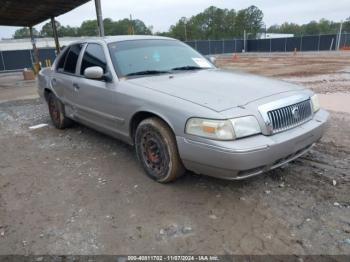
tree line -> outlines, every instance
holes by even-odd
[[[183,17],[174,25],[171,26],[169,32],[159,33],[162,35],[173,37],[182,40],[196,40],[213,39],[236,38],[240,38],[243,36],[244,30],[251,35],[255,35],[260,31],[263,26],[263,12],[258,7],[253,6],[237,11],[233,9],[223,9],[212,6],[200,13],[189,18]]]
[[[114,21],[110,18],[106,18],[103,22],[104,22],[105,35],[118,35],[135,34],[148,35],[152,34],[152,27],[147,27],[144,22],[138,19],[133,20],[125,18],[125,19]],[[78,27],[62,26],[57,20],[56,23],[57,33],[59,37],[69,37],[92,36],[98,36],[98,27],[97,20],[86,20]],[[53,37],[53,31],[52,26],[50,21],[44,25],[40,31],[34,28],[33,29],[33,35],[36,37]],[[29,28],[25,27],[16,30],[13,37],[16,39],[25,38],[30,38],[30,33]]]
[[[293,34],[296,36],[308,35],[331,34],[335,34],[339,33],[340,27],[340,23],[331,21],[326,19],[322,19],[318,21],[312,21],[306,24],[301,25],[294,23],[290,23],[286,22],[280,25],[274,25],[268,28],[268,32],[273,33],[288,33]],[[350,33],[350,16],[343,24],[343,28],[342,32]]]
[[[127,18],[115,21],[110,18],[104,19],[105,35],[118,35],[137,34],[148,35],[152,34],[172,37],[182,40],[197,40],[243,38],[244,31],[246,31],[248,38],[254,38],[260,33],[284,33],[293,34],[296,36],[306,35],[333,34],[339,32],[340,23],[324,19],[317,21],[312,21],[306,24],[301,25],[287,22],[280,25],[273,25],[267,28],[263,20],[264,16],[263,12],[257,7],[253,5],[241,10],[219,8],[212,6],[199,13],[188,18],[184,16],[180,19],[166,32],[157,32],[153,33],[153,26],[148,26],[142,21],[138,19],[133,20]],[[96,36],[98,32],[97,20],[86,20],[78,27],[63,26],[58,21],[56,24],[59,37],[90,36]],[[34,28],[34,35],[37,37],[53,37],[51,23],[46,23],[39,32]],[[21,28],[15,32],[14,38],[29,38],[29,28]],[[350,17],[343,23],[343,31],[350,33]]]

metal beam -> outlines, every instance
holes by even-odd
[[[29,27],[30,35],[31,40],[33,48],[34,63],[37,64],[39,64],[39,57],[38,50],[36,46],[36,41],[34,37],[33,31],[33,27]]]
[[[102,14],[101,1],[99,0],[95,0],[96,13],[98,25],[99,31],[99,35],[100,37],[104,37],[105,34],[104,29],[103,19]]]
[[[60,52],[60,46],[58,36],[56,24],[55,18],[53,17],[51,17],[51,22],[53,33],[54,38],[55,42],[56,54],[58,55]]]
[[[92,0],[32,0],[28,1],[20,0],[0,0],[0,25],[16,26],[20,26],[27,27],[36,25],[49,19],[52,17],[57,17],[63,14],[72,10],[77,7]]]

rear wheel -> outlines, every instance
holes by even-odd
[[[135,145],[137,156],[148,176],[160,183],[167,183],[173,181],[185,173],[185,169],[180,159],[174,135],[166,123],[158,118],[153,117],[143,120],[137,127],[135,138]]]
[[[48,101],[48,106],[51,119],[55,127],[59,129],[64,129],[70,127],[72,124],[74,122],[65,116],[64,106],[57,98],[53,93],[49,93],[47,101]]]

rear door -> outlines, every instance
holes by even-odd
[[[56,91],[57,89],[56,95],[62,100],[65,105],[66,113],[69,117],[74,117],[76,109],[74,102],[71,98],[73,93],[75,92],[75,88],[74,84],[78,76],[77,73],[77,66],[80,54],[84,45],[85,44],[76,44],[69,47],[62,56],[58,63],[55,76],[52,80],[52,85]]]
[[[65,85],[64,81],[65,77],[63,77],[61,73],[63,72],[64,66],[67,57],[68,51],[69,53],[69,48],[68,48],[63,51],[63,52],[58,58],[57,66],[56,67],[55,74],[53,74],[53,76],[51,80],[51,86],[56,96],[63,101],[64,99],[63,95],[64,91]]]

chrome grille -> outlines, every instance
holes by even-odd
[[[312,118],[312,112],[310,99],[291,105],[283,107],[273,110],[267,112],[268,117],[272,125],[272,132],[275,133],[281,132],[297,126],[302,124],[308,121]]]

